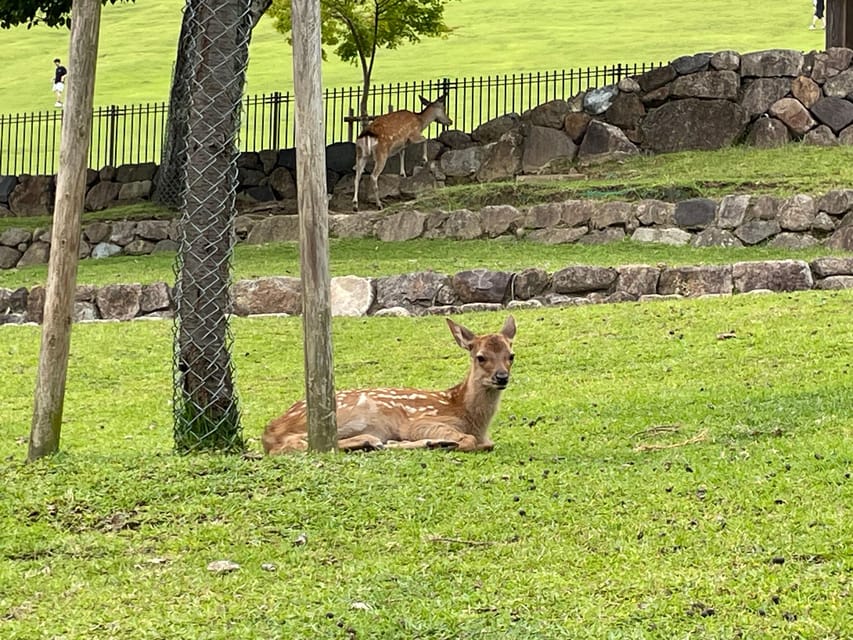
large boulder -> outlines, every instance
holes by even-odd
[[[801,75],[804,64],[804,55],[801,51],[782,49],[774,49],[741,54],[741,76],[746,77],[771,77],[782,76],[795,77]]]
[[[302,309],[302,300],[301,283],[298,278],[286,277],[266,277],[253,280],[242,280],[235,283],[232,288],[232,294],[234,313],[241,316],[265,313],[282,313],[293,315],[300,314]]]
[[[816,209],[814,198],[812,196],[804,194],[798,194],[784,200],[779,209],[778,220],[781,229],[789,231],[806,231],[810,229],[815,221]]]
[[[783,260],[779,261],[747,262],[734,263],[732,274],[734,290],[741,292],[746,292],[759,289],[775,291],[790,291],[811,289],[815,284],[808,263],[800,260]]]
[[[717,206],[716,202],[707,198],[693,198],[678,202],[675,207],[674,218],[675,223],[680,227],[687,229],[703,229],[713,224],[716,216]]]
[[[142,292],[142,286],[138,284],[116,284],[99,287],[95,298],[101,319],[129,320],[137,316],[141,310]]]
[[[124,183],[146,181],[150,183],[154,179],[157,169],[157,165],[153,162],[145,162],[145,163],[121,165],[117,168],[114,180],[117,182]]]
[[[786,125],[776,118],[762,117],[757,119],[751,126],[746,139],[746,144],[759,148],[775,148],[783,146],[791,141],[791,135]]]
[[[0,204],[8,204],[10,196],[19,181],[16,176],[4,175],[0,175]]]
[[[734,233],[744,244],[751,245],[757,244],[779,233],[782,229],[776,220],[762,220],[756,219],[747,222],[737,228]]]
[[[727,100],[702,100],[694,97],[667,103],[660,107],[651,111],[644,120],[641,128],[644,136],[644,146],[655,152],[670,152],[686,150],[709,150],[722,148],[730,145],[743,136],[748,120],[748,116],[745,109],[739,105]]]
[[[583,110],[593,115],[599,115],[605,112],[610,108],[619,92],[616,84],[590,90],[585,93],[583,99]]]
[[[658,293],[665,295],[676,294],[684,296],[696,296],[712,294],[728,294],[732,293],[733,284],[732,279],[732,267],[728,265],[706,265],[704,266],[691,266],[668,268],[661,272],[658,287]]]
[[[445,237],[454,239],[465,240],[469,240],[478,238],[482,235],[483,231],[479,212],[474,212],[464,209],[454,211],[449,214],[442,227],[444,231]]]
[[[640,122],[646,113],[646,109],[637,93],[628,93],[620,92],[616,97],[604,115],[607,122],[624,130],[632,130],[637,128]]]
[[[476,173],[477,180],[481,182],[488,182],[511,179],[522,170],[522,146],[524,138],[516,130],[506,134],[497,142],[484,146],[485,153],[479,168]],[[421,174],[432,175],[428,172],[421,172]],[[565,137],[561,132],[554,132]],[[552,128],[546,131],[554,131]]]
[[[9,208],[14,216],[22,217],[29,216],[50,215],[53,210],[54,186],[54,176],[44,176],[22,175],[18,177],[18,182],[8,199]]]
[[[746,84],[741,97],[740,102],[751,118],[766,112],[773,103],[786,96],[791,89],[791,81],[786,78],[758,78]]]
[[[848,69],[828,79],[824,85],[824,94],[829,97],[843,98],[853,93],[853,69]]]
[[[333,316],[362,316],[366,314],[373,301],[373,289],[369,279],[350,275],[331,278],[330,291],[331,312]]]
[[[117,199],[122,187],[121,183],[115,182],[99,182],[92,187],[87,193],[85,197],[85,209],[89,211],[99,211],[107,208],[113,204]]]
[[[500,236],[515,228],[523,216],[516,208],[510,205],[489,205],[480,210],[480,222],[483,233],[492,238]]]
[[[524,173],[535,173],[546,167],[555,160],[560,160],[568,164],[574,159],[578,151],[577,147],[566,133],[559,129],[540,126],[531,126],[527,135],[524,140],[523,152],[521,158],[521,168]]]
[[[811,78],[807,76],[799,76],[791,82],[790,89],[793,97],[800,101],[805,107],[810,108],[821,98],[822,94],[820,86]],[[785,96],[778,96],[780,98]]]
[[[422,212],[405,210],[398,213],[382,217],[375,223],[375,234],[380,240],[387,241],[404,241],[420,237],[423,233],[425,228],[426,216]]]
[[[246,239],[246,244],[264,244],[272,242],[286,242],[299,240],[299,221],[298,216],[292,215],[283,215],[281,216],[274,216],[257,221],[253,226]]]
[[[649,70],[636,78],[642,91],[646,93],[653,91],[668,84],[676,78],[678,74],[673,66],[669,64]]]
[[[297,194],[296,182],[291,171],[284,167],[276,167],[270,174],[268,180],[268,184],[273,190],[278,199],[292,199],[296,198]]]
[[[456,150],[450,150],[441,155],[440,162],[440,168],[443,174],[450,178],[462,178],[474,176],[480,168],[485,156],[485,151],[482,145],[468,148]]]
[[[451,284],[458,300],[463,304],[476,302],[495,303],[503,302],[507,294],[509,284],[513,274],[501,271],[493,271],[481,268],[456,273],[452,278]]]
[[[338,174],[352,173],[355,162],[355,144],[351,142],[338,142],[330,144],[326,148],[326,162],[327,168]]]
[[[853,121],[853,103],[845,99],[833,97],[827,97],[817,101],[811,108],[811,112],[818,121],[828,126],[836,134],[850,125]]]
[[[616,283],[616,291],[624,292],[635,298],[644,295],[656,294],[661,271],[658,268],[646,265],[626,265],[617,268],[618,276]]]
[[[579,265],[577,266],[570,266],[557,271],[553,275],[553,289],[556,293],[565,294],[607,290],[613,286],[618,276],[618,272],[614,269],[605,267]]]
[[[532,125],[540,127],[546,127],[556,129],[562,129],[565,116],[570,112],[570,108],[567,102],[561,99],[557,99],[546,102],[535,107],[529,112],[528,117]]]
[[[16,266],[22,255],[22,253],[16,249],[9,246],[0,245],[0,269],[10,269]]]
[[[613,160],[618,160],[639,154],[639,149],[630,141],[622,130],[615,126],[598,120],[590,122],[583,140],[578,150],[577,157],[578,161],[584,164],[591,164]]]
[[[521,126],[521,120],[518,114],[514,113],[510,113],[496,118],[480,125],[472,132],[470,138],[474,141],[481,145],[496,142],[506,133]]]
[[[770,115],[780,120],[794,133],[801,136],[814,127],[816,124],[810,113],[803,104],[794,98],[782,98],[774,103],[768,111]]]
[[[50,244],[42,241],[37,241],[30,244],[18,261],[17,266],[22,267],[37,264],[45,264],[48,262],[50,253]]]
[[[449,276],[429,271],[377,278],[375,282],[376,286],[375,308],[401,307],[410,312],[419,313],[424,313],[426,309],[434,305],[448,305],[457,302]]]
[[[702,71],[678,77],[672,83],[670,87],[670,95],[675,98],[698,98],[736,100],[740,84],[738,75],[733,71]]]

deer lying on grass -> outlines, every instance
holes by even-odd
[[[359,136],[356,142],[355,189],[353,200],[353,210],[358,210],[359,183],[368,159],[373,156],[374,164],[371,176],[377,208],[382,209],[378,187],[378,179],[384,168],[388,158],[400,152],[400,175],[405,178],[405,146],[411,143],[423,143],[423,161],[427,163],[427,143],[422,133],[432,122],[437,121],[446,126],[453,125],[445,111],[446,95],[432,102],[421,96],[419,97],[424,108],[419,114],[408,110],[398,110],[375,118]]]
[[[501,394],[508,384],[513,360],[512,343],[516,330],[515,320],[509,315],[499,333],[479,336],[448,318],[447,322],[458,345],[470,353],[470,367],[464,380],[452,388],[442,391],[430,391],[408,388],[357,389],[338,392],[336,396],[337,408],[338,448],[345,451],[364,449],[448,447],[464,451],[491,450],[494,446],[488,435],[488,428],[498,408]],[[275,454],[307,448],[306,404],[302,400],[290,407],[288,411],[268,424],[262,438],[265,452]]]

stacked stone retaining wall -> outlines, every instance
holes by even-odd
[[[613,267],[570,265],[553,273],[534,267],[515,272],[472,269],[449,275],[430,271],[372,278],[345,276],[332,279],[332,313],[337,316],[453,314],[474,311],[636,301],[771,291],[832,290],[853,288],[853,257],[823,257],[809,263],[799,260],[740,262],[734,264],[672,267],[643,265]],[[77,322],[100,320],[122,321],[138,318],[170,317],[174,311],[172,290],[165,282],[149,284],[117,284],[101,286],[77,286],[73,319]],[[265,277],[235,282],[232,289],[233,313],[240,316],[267,314],[298,315],[302,310],[301,280],[291,277]],[[0,324],[42,322],[45,297],[45,288],[39,286],[29,289],[0,289]]]
[[[623,201],[573,200],[541,204],[522,209],[507,205],[485,207],[478,211],[463,210],[423,212],[409,209],[394,213],[370,212],[330,215],[330,235],[340,238],[374,238],[384,241],[403,241],[418,238],[472,239],[483,238],[522,238],[546,244],[612,242],[630,238],[635,241],[675,245],[735,247],[765,244],[770,246],[799,249],[821,244],[840,251],[853,251],[853,189],[835,190],[816,198],[805,193],[789,197],[731,195],[718,200],[694,198],[672,203],[659,200]],[[80,257],[102,258],[117,255],[140,255],[177,250],[178,227],[175,221],[149,220],[145,221],[96,222],[85,225],[81,234]],[[0,270],[48,262],[50,230],[13,228],[0,233]],[[298,240],[299,227],[297,215],[254,215],[238,216],[235,225],[237,241],[255,244]]]

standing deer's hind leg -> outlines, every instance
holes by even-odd
[[[358,211],[359,184],[368,158],[368,154],[362,147],[360,141],[356,143],[356,151],[355,178],[354,185],[353,208],[354,211]]]
[[[379,197],[378,180],[384,168],[387,161],[387,154],[382,154],[377,151],[374,154],[374,167],[371,176],[373,187],[374,196],[378,209],[382,210],[382,204]]]
[[[355,192],[352,196],[352,207],[353,211],[358,211],[358,186],[361,181],[361,176],[364,172],[364,168],[371,153],[370,144],[370,138],[359,140],[355,145]],[[364,146],[362,146],[362,140],[364,141]]]

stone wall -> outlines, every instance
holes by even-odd
[[[571,265],[551,273],[534,267],[515,272],[474,269],[447,275],[430,271],[374,278],[348,276],[332,278],[332,313],[339,316],[452,314],[473,311],[650,300],[768,291],[778,292],[817,289],[826,290],[853,289],[853,258],[823,257],[809,263],[799,260],[747,262],[724,265],[674,267],[641,265],[614,267]],[[74,321],[127,320],[142,317],[170,317],[173,313],[172,290],[165,282],[146,285],[128,284],[76,287]],[[301,280],[290,277],[265,277],[235,283],[232,290],[233,312],[237,315],[279,314],[296,315],[302,311]],[[28,289],[9,290],[0,288],[0,324],[43,321],[45,288],[38,286]]]
[[[421,154],[408,153],[406,178],[399,177],[399,158],[392,158],[379,182],[382,200],[411,198],[422,191],[446,185],[511,179],[530,174],[559,173],[593,163],[645,153],[657,153],[694,149],[715,149],[742,142],[766,148],[794,141],[823,146],[853,143],[853,49],[833,48],[825,52],[771,50],[741,54],[731,51],[683,56],[662,67],[564,100],[552,100],[522,114],[505,114],[468,133],[450,129],[428,144],[428,167],[414,171]],[[295,149],[243,153],[239,160],[239,202],[245,205],[276,201],[285,212],[295,212]],[[149,197],[157,167],[152,163],[89,171],[86,210],[99,210],[120,203]],[[48,215],[52,212],[55,186],[53,176],[0,176],[0,216]],[[327,147],[327,179],[332,210],[350,211],[353,192],[354,144],[336,143]],[[361,184],[360,202],[371,203],[369,179]]]
[[[673,203],[657,200],[625,201],[575,200],[542,204],[520,209],[507,205],[485,207],[478,211],[465,210],[428,212],[405,210],[392,214],[370,212],[330,215],[330,235],[341,238],[370,237],[385,241],[403,241],[418,238],[474,239],[479,238],[522,238],[546,244],[612,242],[630,237],[634,241],[678,245],[730,247],[761,244],[796,249],[822,244],[839,251],[853,251],[853,189],[833,190],[817,198],[804,193],[789,197],[733,195],[718,200],[695,198]],[[101,258],[116,255],[138,255],[177,250],[178,227],[176,221],[151,220],[143,221],[95,222],[83,226],[79,256]],[[0,233],[0,268],[14,268],[48,261],[50,230],[12,228]],[[297,215],[240,215],[235,222],[237,241],[257,244],[298,240],[299,227]]]

